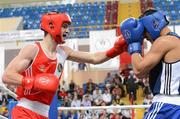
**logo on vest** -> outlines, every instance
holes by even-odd
[[[39,65],[39,68],[38,69],[42,72],[44,72],[46,67],[45,65]]]
[[[60,73],[63,69],[63,67],[61,63],[59,63],[57,67],[57,68]]]

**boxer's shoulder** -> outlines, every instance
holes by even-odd
[[[167,47],[165,46],[169,47],[174,48],[172,47],[177,46],[179,45],[176,45],[180,43],[180,40],[176,37],[168,35],[164,35],[166,36],[161,36],[156,39],[153,44],[153,45],[158,44],[160,46],[161,45]]]
[[[39,49],[37,45],[33,44],[29,44],[27,45],[21,49],[21,52],[20,50],[19,55],[26,56],[30,58],[34,58],[36,55]]]

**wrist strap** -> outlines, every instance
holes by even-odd
[[[140,53],[141,55],[141,43],[139,42],[135,42],[130,44],[129,43],[128,50],[129,54],[133,55],[131,54],[135,53]]]
[[[29,90],[33,88],[34,78],[32,77],[24,77],[22,80],[22,85],[25,89]]]

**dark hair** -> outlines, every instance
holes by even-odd
[[[157,10],[153,8],[149,8],[143,12],[141,16],[138,17],[141,18],[142,18],[142,17],[150,15],[156,12],[157,12]]]
[[[45,31],[44,31],[44,37],[49,33]]]

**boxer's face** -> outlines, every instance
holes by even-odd
[[[68,29],[69,24],[68,23],[64,23],[62,26],[61,32],[62,30],[61,35],[64,39],[65,38],[68,36],[69,32],[69,27]]]

